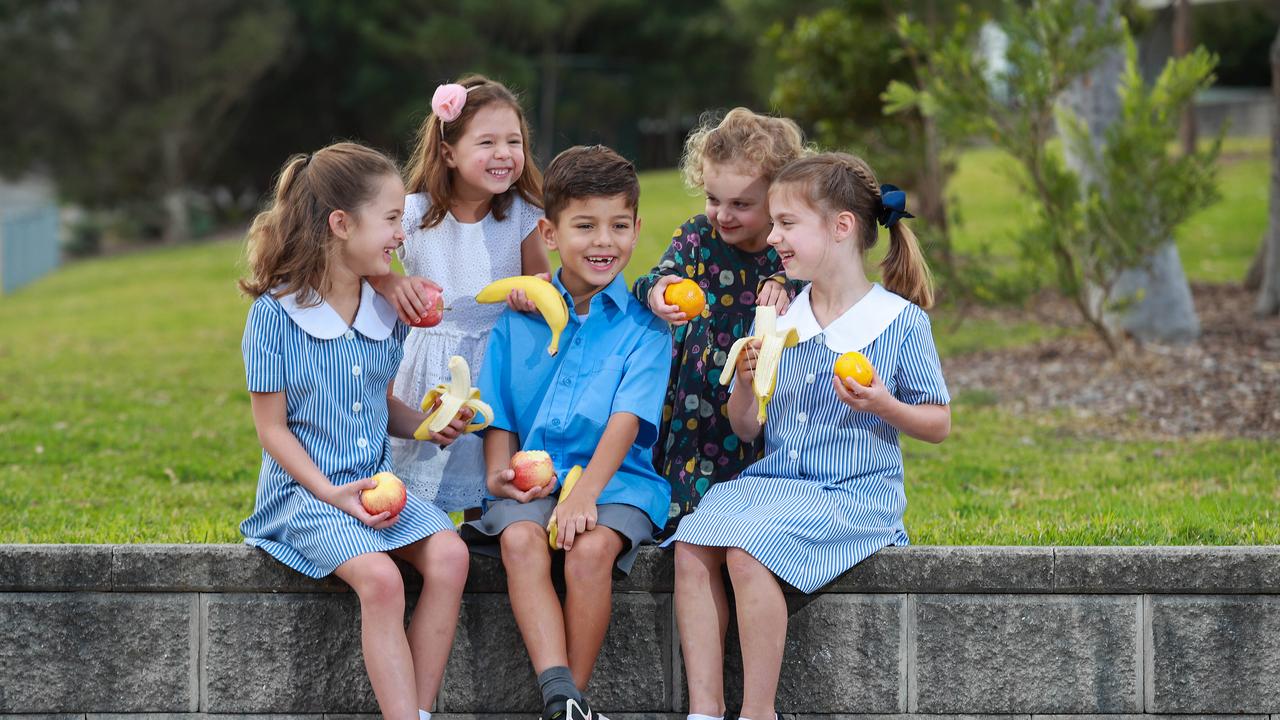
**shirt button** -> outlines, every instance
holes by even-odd
[[[353,412],[360,412],[362,409],[362,405],[359,401],[352,404],[351,408]]]
[[[345,334],[345,338],[349,340],[354,339],[355,335],[354,331],[350,330],[348,330]]]
[[[576,346],[580,346],[582,343],[582,338],[580,337],[576,337],[573,341],[573,345]]]
[[[556,418],[551,421],[551,425],[554,427],[560,427],[561,423],[560,419]]]
[[[351,371],[354,376],[360,376],[362,371],[361,366],[355,365],[357,366],[353,366]]]
[[[560,382],[561,385],[566,387],[570,386],[572,382],[570,378],[566,376],[566,377],[562,378]]]
[[[807,422],[807,414],[803,412],[799,412],[796,418],[798,422],[802,424]]]
[[[788,455],[790,459],[795,460],[798,458],[798,451],[794,449],[789,451]]]
[[[366,438],[361,437],[357,439],[356,443],[357,447],[363,449],[368,446],[368,442]]]
[[[816,373],[808,373],[806,376],[805,381],[807,384],[811,384],[815,382],[816,378]]]

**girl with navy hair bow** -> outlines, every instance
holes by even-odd
[[[722,570],[726,565],[735,596],[744,676],[740,717],[745,720],[773,719],[788,618],[783,582],[810,594],[885,546],[909,543],[903,520],[906,503],[899,433],[936,444],[949,435],[949,399],[925,311],[933,303],[929,272],[913,233],[901,222],[908,217],[905,193],[890,185],[880,185],[867,163],[849,154],[829,153],[796,160],[777,173],[767,195],[773,226],[767,242],[777,251],[788,278],[810,282],[778,321],[778,330],[796,329],[801,342],[783,353],[765,423],[759,422],[752,384],[759,344],[741,355],[726,410],[734,432],[748,442],[763,434],[766,454],[735,479],[712,486],[695,511],[682,520],[673,537],[676,560],[675,600],[692,720],[715,720],[725,714],[723,673],[724,643],[729,611]],[[836,359],[854,350],[867,356],[875,370],[867,385],[834,374]],[[870,282],[865,271],[865,254],[878,240],[878,225],[888,228],[891,246],[881,266],[883,285]],[[821,667],[807,666],[803,672],[823,672]]]

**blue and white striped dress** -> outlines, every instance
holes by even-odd
[[[927,316],[919,307],[875,284],[867,295],[824,329],[813,316],[807,287],[778,321],[779,328],[797,327],[801,343],[784,351],[765,427],[765,457],[745,469],[737,479],[713,485],[692,514],[684,518],[671,540],[712,547],[738,547],[748,552],[781,579],[804,592],[813,592],[883,547],[909,543],[902,519],[906,504],[898,431],[873,414],[858,412],[841,402],[832,386],[834,362],[843,352],[858,350],[868,357],[889,391],[908,404],[950,403]]]
[[[250,309],[242,342],[248,388],[252,392],[285,392],[288,426],[318,467],[337,486],[392,469],[388,427],[387,388],[402,358],[402,343],[409,328],[397,321],[394,309],[367,284],[363,282],[360,306],[350,328],[328,303],[301,309],[292,295],[277,299],[268,294],[257,298]],[[453,526],[445,512],[410,495],[397,523],[383,530],[374,530],[350,515],[316,498],[295,480],[264,450],[253,514],[239,526],[247,544],[261,548],[285,564],[313,578],[328,576],[341,563],[361,554],[396,549]]]

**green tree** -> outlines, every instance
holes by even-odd
[[[1216,197],[1215,164],[1219,142],[1184,157],[1170,153],[1182,108],[1212,81],[1213,56],[1201,48],[1168,64],[1152,88],[1145,87],[1138,71],[1135,46],[1108,6],[1074,0],[1040,0],[1024,8],[1011,1],[1005,14],[1008,37],[1008,70],[999,78],[1007,87],[1007,101],[988,83],[985,61],[966,46],[952,43],[934,49],[933,77],[922,91],[897,83],[889,92],[901,107],[912,106],[977,130],[1018,161],[1020,186],[1037,216],[1033,227],[1020,238],[1024,255],[1032,264],[1051,259],[1058,287],[1072,299],[1082,317],[1115,353],[1121,351],[1122,315],[1143,299],[1117,293],[1117,285],[1127,272],[1149,268],[1154,252],[1169,244],[1174,228]],[[1090,123],[1091,113],[1077,115],[1059,104],[1064,92],[1096,67],[1118,42],[1125,48],[1114,123]],[[1063,129],[1063,149],[1049,143],[1060,125]],[[1104,90],[1115,86],[1093,78]]]

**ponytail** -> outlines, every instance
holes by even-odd
[[[932,308],[934,297],[932,283],[932,274],[926,262],[914,232],[900,220],[895,222],[889,227],[890,245],[888,252],[880,265],[885,288],[925,309]]]

